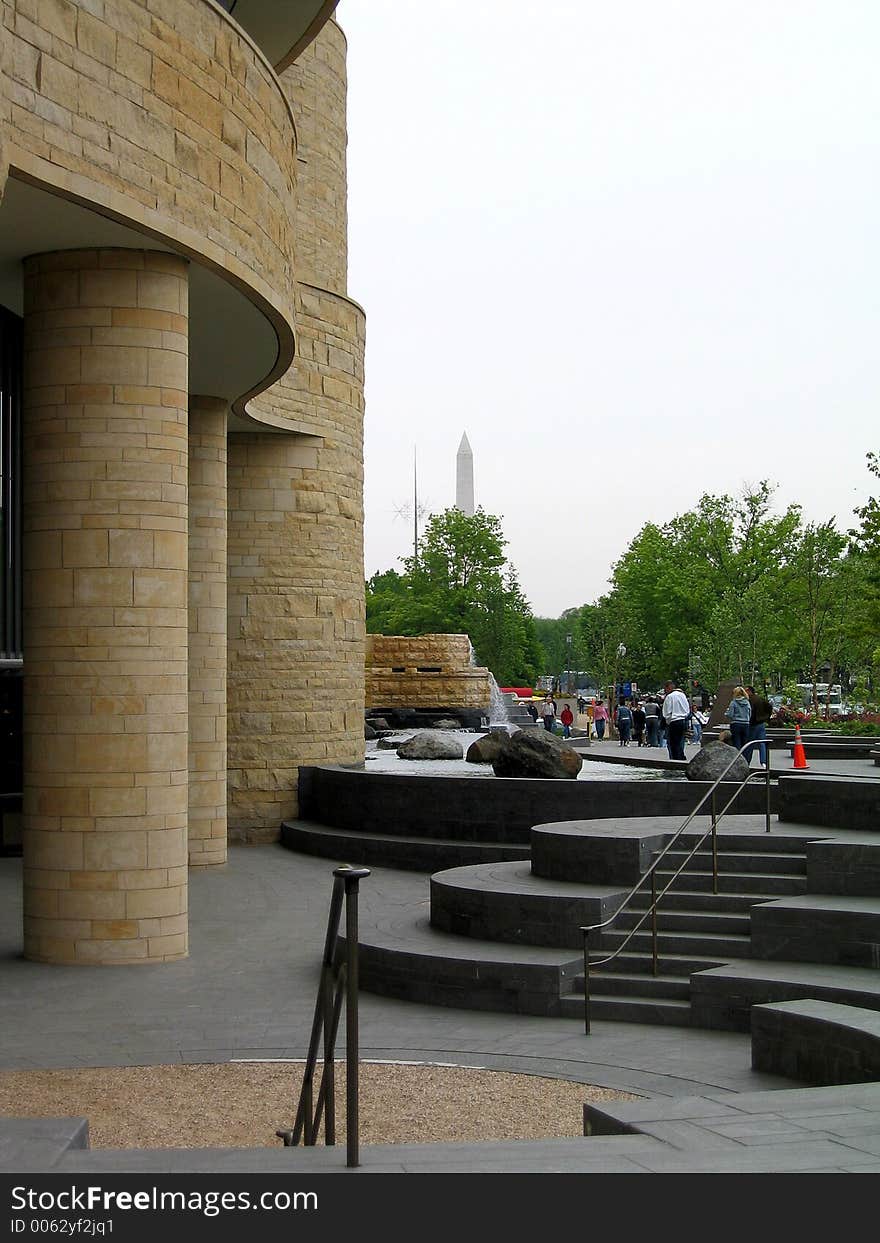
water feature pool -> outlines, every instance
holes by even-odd
[[[370,772],[397,773],[410,775],[495,778],[491,765],[470,763],[465,760],[402,760],[394,750],[378,749],[376,740],[366,742],[365,769]],[[680,778],[681,774],[627,765],[609,764],[599,761],[585,760],[577,779],[593,781],[637,781]],[[439,730],[460,742],[465,754],[473,741],[484,736],[484,733],[461,730]],[[398,744],[422,731],[418,730],[405,730],[386,739]]]

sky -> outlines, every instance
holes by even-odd
[[[401,567],[413,544],[414,461],[420,510],[435,513],[455,504],[456,452],[465,432],[473,450],[476,504],[501,517],[509,557],[536,615],[555,617],[606,592],[611,568],[646,522],[664,523],[710,494],[734,494],[766,478],[775,485],[774,508],[799,501],[807,520],[835,519],[844,531],[873,490],[864,455],[880,448],[880,215],[878,163],[880,4],[872,0],[492,0],[341,0],[336,14],[348,38],[349,295],[366,309],[365,574]]]

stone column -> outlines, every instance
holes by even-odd
[[[188,295],[186,262],[170,254],[123,250],[82,250],[33,256],[25,262],[24,490],[24,946],[27,959],[74,963],[141,963],[177,959],[187,954],[187,443]]]
[[[224,864],[227,856],[227,749],[226,745],[227,575],[227,401],[213,397],[191,396],[189,411],[189,813],[188,834],[190,866]]]

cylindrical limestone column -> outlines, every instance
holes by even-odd
[[[50,253],[25,260],[24,515],[24,894],[25,956],[34,960],[75,963],[138,963],[177,959],[187,954],[188,687],[187,682],[187,461],[188,295],[186,262],[173,255],[140,251],[94,250]]]
[[[227,595],[227,401],[213,397],[191,396],[189,410],[189,801],[188,834],[190,866],[224,864],[227,856],[227,761],[226,728]]]

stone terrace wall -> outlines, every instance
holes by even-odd
[[[366,641],[366,707],[371,708],[455,708],[484,709],[489,706],[491,693],[488,669],[470,665],[470,643],[467,635],[425,635],[414,637],[368,635]]]

